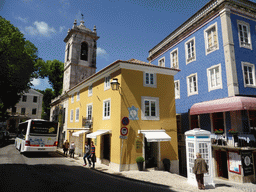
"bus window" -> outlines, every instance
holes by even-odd
[[[25,137],[27,130],[28,122],[23,123],[19,124],[18,133],[18,137],[23,139]]]
[[[33,134],[57,134],[57,123],[51,122],[37,121],[33,121],[31,122],[30,133]]]

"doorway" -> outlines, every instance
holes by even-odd
[[[110,158],[110,134],[105,134],[107,135],[103,135],[102,138],[102,146],[103,144],[102,151],[102,155],[104,156],[102,156],[104,160],[107,160],[106,164],[108,162],[109,164]]]
[[[217,167],[217,171],[218,177],[222,177],[228,179],[228,173],[227,158],[227,152],[225,151],[216,151],[216,155]]]
[[[158,143],[156,142],[147,142],[146,138],[145,141],[145,167],[148,168],[157,167],[158,151]]]

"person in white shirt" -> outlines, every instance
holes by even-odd
[[[73,157],[74,158],[75,144],[73,140],[70,145],[70,150],[69,151],[70,157]]]
[[[83,158],[84,162],[84,165],[82,166],[86,166],[87,165],[86,161],[86,157],[89,163],[89,168],[91,166],[90,155],[90,147],[87,141],[85,143],[85,154]]]

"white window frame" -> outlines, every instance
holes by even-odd
[[[104,78],[104,91],[108,90],[109,88],[110,90],[111,85],[110,87],[110,82],[111,78],[110,75]]]
[[[160,116],[159,103],[159,99],[158,97],[154,97],[142,96],[141,99],[141,119],[144,120],[160,120]],[[154,116],[148,115],[150,116],[145,116],[145,101],[150,101],[151,103],[151,101],[155,102],[155,111],[156,115]],[[150,104],[150,108],[151,110],[151,106]]]
[[[212,66],[208,68],[207,69],[208,88],[208,92],[218,89],[222,89],[223,88],[222,83],[222,75],[221,64],[217,64],[217,65]],[[219,78],[220,78],[219,80],[220,84],[216,86],[213,86],[212,88],[211,83],[211,75],[210,73],[212,69],[217,69],[215,68],[219,68]],[[214,75],[215,81],[216,83],[216,75]]]
[[[86,118],[88,120],[92,120],[93,114],[93,104],[91,103],[89,104],[87,104],[87,108],[86,111],[87,109],[86,114],[87,115]],[[91,115],[91,119],[88,119],[89,113],[89,106],[91,106],[91,112],[90,110]]]
[[[256,84],[255,73],[255,65],[251,63],[247,62],[241,62],[242,66],[243,79],[244,83],[244,87],[247,87],[256,88]],[[252,68],[252,72],[253,84],[246,84],[245,80],[244,67],[245,66],[250,67]]]
[[[175,80],[174,83],[174,89],[175,95],[175,99],[180,99],[180,80]],[[176,84],[178,87],[178,91],[176,88]]]
[[[93,93],[93,89],[92,91],[93,87],[91,84],[88,88],[88,97],[92,96]]]
[[[78,91],[77,94],[76,101],[79,101],[80,99],[80,91]]]
[[[188,96],[190,96],[198,94],[198,78],[197,73],[193,73],[195,74],[192,74],[188,76],[187,77],[187,90]],[[190,92],[190,86],[189,79],[192,77],[195,76],[196,78],[196,89],[197,87],[196,91]]]
[[[143,83],[144,87],[151,87],[156,88],[157,87],[156,74],[151,72],[143,72]],[[146,77],[147,79],[147,74],[149,74],[149,83],[147,83]],[[150,78],[153,77],[153,83],[152,85]]]
[[[73,109],[71,109],[70,114],[70,122],[73,122],[73,118],[74,114],[73,116],[74,112],[73,114]]]
[[[178,48],[174,49],[174,50],[170,52],[170,64],[171,68],[179,69],[179,65],[178,52]],[[175,68],[174,66],[173,59],[173,55],[176,51],[177,55],[177,58],[176,56],[177,60],[177,64]]]
[[[110,119],[111,115],[111,99],[110,98],[103,101],[103,120],[107,120]],[[105,103],[109,103],[109,115],[106,115],[105,117]]]
[[[192,38],[185,42],[185,52],[186,60],[186,64],[188,64],[194,61],[196,61],[196,46],[195,37]],[[194,52],[194,56],[189,58],[188,57],[188,44],[190,44],[193,40],[194,44],[194,47],[193,45]]]
[[[162,58],[158,60],[158,66],[165,67],[165,57],[162,57]],[[163,63],[163,66],[161,66],[161,63]]]
[[[252,46],[251,35],[250,28],[250,24],[241,20],[237,20],[238,37],[239,39],[239,46],[244,48],[251,49],[252,51]],[[239,25],[246,26],[248,39],[248,44],[244,42],[241,42],[241,38],[240,33]]]
[[[211,25],[207,28],[204,30],[205,46],[205,51],[206,55],[207,55],[219,49],[218,33],[217,22]],[[213,40],[212,44],[213,44],[210,48],[209,45],[208,38],[210,30],[211,31],[213,30],[211,29],[215,28],[216,34],[216,42],[217,40],[216,44],[214,44],[214,40],[213,33],[211,32],[210,35],[212,35],[212,42]]]
[[[72,94],[71,97],[71,103],[74,103],[74,94]]]
[[[75,116],[75,122],[79,122],[79,114],[80,116],[79,111],[80,113],[79,108],[76,108],[76,109],[75,113],[76,111]]]

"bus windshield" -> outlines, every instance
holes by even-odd
[[[57,123],[44,121],[32,121],[31,124],[30,133],[33,134],[57,134]]]

